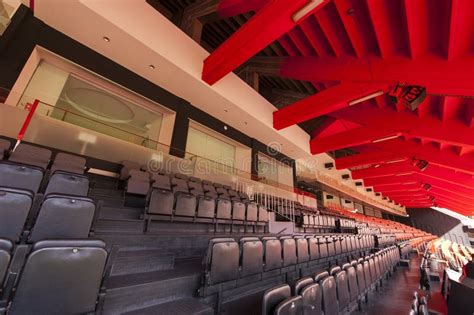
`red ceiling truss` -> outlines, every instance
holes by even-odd
[[[202,78],[211,85],[277,39],[288,55],[280,65],[280,76],[288,78],[312,82],[319,92],[274,112],[274,127],[279,130],[324,115],[329,118],[314,131],[310,146],[313,154],[349,148],[356,154],[336,159],[336,168],[350,168],[354,179],[360,179],[389,199],[408,207],[440,206],[468,215],[474,215],[474,0],[327,0],[314,8],[300,20],[294,22],[293,15],[313,0],[221,0],[221,15],[228,15],[251,11],[258,13],[205,60]],[[386,93],[362,102],[353,101],[369,96],[385,93],[399,82],[426,87],[428,96],[415,112],[390,102]],[[426,169],[422,170],[412,164],[413,159],[428,161]]]

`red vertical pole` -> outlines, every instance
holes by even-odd
[[[30,2],[30,9],[34,14],[34,10],[35,0],[30,0],[29,4]]]
[[[29,108],[25,108],[30,111],[29,112],[17,137],[17,142],[14,149],[15,150],[22,140],[25,134],[33,116],[39,104],[39,100],[37,99],[32,103],[34,104],[27,104],[27,105]],[[28,106],[28,105],[32,105],[30,106]]]

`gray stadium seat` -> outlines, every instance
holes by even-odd
[[[337,297],[336,282],[335,278],[333,276],[329,276],[322,280],[321,284],[323,300],[323,307],[324,315],[337,315],[339,312],[339,306]]]
[[[263,296],[262,305],[262,315],[271,315],[275,314],[275,310],[278,305],[283,301],[291,297],[291,293],[290,286],[286,284],[282,284],[282,285],[266,290]]]
[[[339,306],[339,310],[342,311],[349,306],[350,300],[350,296],[348,284],[348,278],[346,273],[343,269],[335,274],[336,283],[337,287],[337,295]]]
[[[282,244],[283,260],[283,266],[285,267],[295,265],[297,264],[296,244],[295,239],[294,239],[290,236],[287,237],[281,237],[280,239]]]
[[[171,216],[173,212],[174,202],[174,196],[172,192],[164,189],[155,189],[152,189],[149,198],[148,208],[147,213],[153,215],[160,215]]]
[[[49,240],[36,243],[26,262],[13,298],[9,314],[78,314],[94,312],[95,310],[107,256],[104,242],[99,240]]]
[[[310,237],[308,238],[307,238],[309,254],[309,260],[315,260],[319,259],[320,255],[319,254],[319,249],[318,240],[314,237]]]
[[[84,174],[85,169],[86,165],[86,159],[82,157],[74,155],[61,152],[57,154],[52,165],[51,170],[52,173],[56,171],[63,171],[76,174]]]
[[[87,176],[59,171],[54,172],[49,180],[45,193],[45,196],[52,194],[61,194],[79,196],[88,196],[89,190],[89,180]]]
[[[184,193],[189,193],[189,189],[188,184],[185,179],[173,177],[171,180],[172,191],[175,193],[181,192]]]
[[[329,272],[325,271],[323,272],[321,272],[315,275],[314,280],[315,283],[318,283],[327,277],[329,277]]]
[[[29,191],[0,187],[0,238],[6,238],[14,242],[18,242],[25,224],[33,202],[34,194]]]
[[[170,180],[169,176],[168,176],[164,174],[155,173],[157,174],[152,174],[152,188],[157,188],[161,189],[170,190],[171,192],[171,187]]]
[[[28,190],[37,193],[43,179],[43,170],[40,168],[32,166],[21,165],[7,162],[0,162],[0,186]]]
[[[308,242],[306,238],[302,237],[297,237],[299,238],[295,238],[296,242],[297,256],[297,263],[300,264],[309,261],[309,253]]]
[[[242,223],[245,221],[246,213],[246,205],[239,201],[235,201],[233,202],[232,203],[232,219],[234,223]]]
[[[262,241],[264,245],[264,262],[265,260],[264,270],[267,271],[279,268],[281,268],[283,263],[282,258],[282,247],[280,241],[275,237],[262,237]]]
[[[22,143],[10,154],[9,161],[23,164],[35,166],[45,169],[48,167],[51,157],[52,152],[50,150],[36,146]]]
[[[130,177],[128,178],[126,192],[129,194],[133,194],[146,196],[148,194],[150,187],[150,183],[149,174],[146,172],[134,169],[133,169],[129,171],[129,173]]]
[[[298,315],[302,314],[303,308],[303,304],[302,297],[300,296],[295,296],[293,297],[287,298],[287,299],[279,303],[275,309],[274,314],[277,315]]]
[[[360,294],[364,294],[367,288],[365,276],[364,272],[364,268],[363,264],[359,263],[358,263],[355,268],[356,270],[356,275],[357,283],[359,291]]]
[[[365,260],[364,260],[363,264],[364,274],[365,285],[367,289],[368,290],[372,285],[372,279],[370,269],[369,261]]]
[[[3,284],[3,282],[5,279],[11,258],[11,253],[13,246],[13,244],[9,241],[11,240],[4,239],[0,239],[0,293],[2,292]]]
[[[119,179],[122,180],[127,180],[130,176],[130,171],[133,170],[140,170],[141,166],[137,163],[132,161],[128,161],[126,160],[121,162],[122,167],[120,172],[120,176]]]
[[[200,182],[196,182],[190,181],[189,183],[188,181],[188,186],[191,194],[192,194],[195,196],[201,196],[205,194],[201,183]]]
[[[263,206],[259,205],[258,220],[258,222],[267,223],[269,219],[268,214],[268,213],[267,209]]]
[[[206,270],[206,285],[213,285],[237,279],[239,270],[239,246],[235,240],[231,238],[219,238],[210,240],[207,253]]]
[[[314,279],[311,277],[305,277],[296,281],[295,285],[294,286],[293,295],[297,295],[301,294],[302,289],[309,285],[314,283]]]
[[[95,205],[92,199],[83,197],[66,196],[53,194],[46,197],[41,207],[37,218],[29,239],[32,242],[46,239],[69,238],[87,238],[89,234],[95,211]]]
[[[217,199],[216,216],[216,217],[218,221],[223,222],[230,221],[232,217],[232,204],[230,200],[222,199]]]
[[[300,294],[302,297],[304,308],[304,314],[319,315],[323,315],[322,306],[322,293],[320,284],[316,283],[308,285],[301,290]]]
[[[175,216],[189,217],[193,217],[196,215],[196,211],[197,205],[196,197],[190,194],[180,193],[181,194],[177,194],[176,198],[175,209]]]
[[[225,188],[221,187],[216,187],[216,191],[219,197],[219,198],[223,198],[231,200],[230,199],[230,195],[229,195],[227,190]]]
[[[214,198],[208,196],[204,196],[202,195],[197,198],[197,217],[200,218],[214,219],[215,217],[216,202]]]
[[[258,205],[252,202],[247,204],[247,208],[246,217],[247,222],[257,222],[258,220]]]
[[[239,240],[240,248],[240,253],[241,277],[244,277],[252,275],[261,273],[263,270],[263,245],[261,241],[256,237],[244,237]]]
[[[0,139],[0,160],[1,160],[5,157],[6,153],[10,148],[11,146],[11,142],[8,140],[4,139]]]
[[[203,189],[205,193],[205,195],[215,198],[218,198],[218,195],[216,191],[214,186],[210,183],[205,183],[205,181],[203,181]]]
[[[349,291],[350,302],[353,302],[357,300],[359,296],[359,288],[357,279],[357,275],[356,270],[352,265],[346,268],[345,269],[348,283]]]

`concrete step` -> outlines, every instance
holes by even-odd
[[[114,261],[111,272],[111,276],[157,271],[166,270],[172,270],[174,267],[174,261],[175,257],[173,253],[167,253],[161,249],[146,249],[124,248],[120,248]]]
[[[140,219],[140,215],[142,215],[144,211],[143,209],[137,208],[124,207],[112,206],[106,205],[101,208],[99,216],[99,219],[119,219],[138,220]]]
[[[105,233],[128,234],[139,234],[143,233],[144,224],[143,220],[123,219],[99,219],[95,228],[95,233],[98,234]]]
[[[215,311],[211,307],[205,304],[204,301],[194,298],[184,298],[164,303],[141,309],[125,313],[125,314],[130,315],[167,315],[171,314],[178,315],[187,315],[191,314],[198,315],[213,315]]]

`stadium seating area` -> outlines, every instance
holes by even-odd
[[[0,279],[2,285],[0,308],[12,314],[22,314],[34,311],[42,314],[102,312],[112,314],[121,309],[138,312],[158,305],[165,308],[180,304],[211,313],[229,309],[234,301],[252,297],[263,305],[263,313],[288,314],[288,307],[310,307],[328,314],[353,310],[367,301],[367,293],[383,284],[399,260],[418,244],[423,244],[427,235],[414,229],[409,241],[402,243],[390,231],[401,225],[326,209],[317,209],[295,203],[297,212],[302,216],[301,235],[276,235],[268,232],[268,223],[279,208],[272,206],[269,210],[252,197],[231,187],[180,174],[148,173],[132,162],[124,162],[117,179],[90,173],[86,158],[23,143],[12,153],[10,141],[4,147],[0,164]],[[177,295],[177,300],[157,299],[160,294],[151,284],[159,284],[164,293],[167,284],[175,291],[187,289],[185,297]],[[360,226],[385,229],[383,234],[361,233]],[[197,225],[213,226],[196,238],[192,227]],[[127,205],[127,197],[143,200],[143,205],[134,207]],[[137,286],[145,290],[135,294]],[[24,303],[33,299],[39,303]]]

